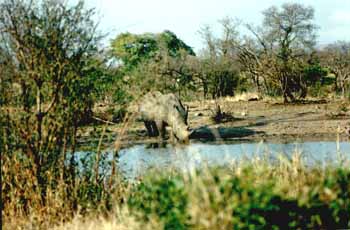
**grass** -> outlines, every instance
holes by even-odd
[[[4,207],[2,213],[3,229],[115,229],[311,229],[350,228],[350,168],[348,162],[324,167],[305,167],[300,155],[296,154],[290,159],[281,156],[273,163],[259,157],[250,161],[236,163],[232,168],[207,169],[185,174],[175,172],[151,173],[136,182],[125,182],[120,178],[115,180],[113,186],[109,187],[105,181],[109,181],[107,177],[98,184],[94,183],[94,176],[83,175],[70,187],[61,187],[60,181],[50,181],[53,185],[48,187],[45,203],[38,202],[38,197],[29,168],[17,159],[13,159],[11,166],[5,161],[3,165],[2,203]],[[71,210],[74,205],[78,206],[75,212]]]

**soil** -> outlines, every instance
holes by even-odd
[[[237,136],[252,140],[271,139],[294,139],[298,138],[303,139],[335,139],[338,133],[340,138],[346,138],[346,129],[350,124],[350,106],[339,101],[328,102],[326,101],[312,101],[289,104],[278,103],[274,102],[256,101],[246,101],[232,102],[223,100],[219,103],[221,110],[227,114],[234,116],[226,122],[215,124],[210,117],[213,116],[213,108],[216,105],[212,102],[205,105],[199,106],[195,104],[190,107],[194,113],[190,117],[192,127],[199,127],[203,124],[207,124],[212,128],[216,127],[222,130],[231,129],[242,129],[242,135],[237,134]],[[198,116],[199,111],[204,116]],[[230,138],[228,134],[225,137]]]
[[[190,106],[189,115],[189,125],[194,131],[191,137],[191,142],[196,141],[230,140],[237,141],[243,140],[254,141],[269,140],[280,141],[297,140],[339,140],[344,141],[349,140],[350,118],[350,104],[347,102],[336,100],[329,101],[321,100],[306,101],[292,104],[285,104],[278,102],[259,100],[261,101],[233,101],[229,99],[222,99],[218,101],[209,100],[184,103]],[[113,125],[107,124],[103,142],[108,146],[117,139],[117,142],[123,146],[130,145],[137,143],[148,143],[157,141],[157,139],[148,137],[142,121],[136,121],[129,125],[125,134],[119,139],[117,137],[121,132],[123,125],[119,124]],[[80,143],[93,142],[97,143],[101,136],[102,126],[96,128],[86,127],[80,131]],[[220,106],[221,114],[220,119],[214,120],[215,112],[218,104]]]

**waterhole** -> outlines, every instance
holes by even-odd
[[[277,143],[256,142],[238,143],[194,143],[184,146],[174,146],[170,145],[162,146],[158,146],[155,144],[144,144],[136,145],[120,150],[117,164],[120,172],[126,178],[137,178],[142,176],[150,170],[161,171],[169,170],[186,171],[191,171],[206,167],[231,167],[241,161],[247,161],[259,158],[274,162],[281,156],[287,159],[291,159],[294,154],[299,154],[304,163],[307,167],[311,167],[315,165],[322,167],[326,165],[339,163],[350,160],[350,142],[312,141],[314,142],[299,142]],[[112,151],[107,150],[102,153],[103,158],[107,160],[112,159]]]

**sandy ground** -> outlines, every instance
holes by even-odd
[[[350,140],[346,130],[350,128],[350,103],[338,100],[326,101],[310,101],[294,104],[285,104],[277,102],[263,100],[255,101],[238,101],[231,98],[225,98],[218,101],[209,100],[184,103],[190,106],[189,117],[189,126],[195,131],[191,137],[191,141],[225,140],[249,140],[253,141],[270,140],[278,140],[282,141],[295,140],[338,140],[345,141]],[[128,126],[125,134],[119,139],[122,146],[140,143],[154,142],[156,139],[147,137],[145,127],[141,121],[135,121]],[[86,127],[82,129],[79,136],[80,143],[98,141],[101,136],[102,125],[96,128]],[[104,135],[103,142],[111,144],[116,140],[122,129],[122,124],[112,125],[108,124]],[[215,113],[216,105],[220,105],[221,111],[230,115],[229,119],[224,119],[217,124],[212,118]]]
[[[346,139],[346,130],[350,123],[350,105],[337,101],[330,102],[322,101],[313,101],[295,104],[286,104],[273,102],[259,101],[244,101],[232,102],[228,100],[222,100],[218,103],[223,111],[233,116],[233,120],[222,123],[216,124],[210,118],[213,114],[213,108],[215,108],[215,102],[199,103],[190,104],[192,112],[190,118],[190,123],[191,127],[197,128],[206,123],[210,128],[217,127],[223,131],[235,128],[245,130],[248,135],[243,132],[241,136],[237,133],[237,137],[242,137],[253,140],[270,139],[274,139],[278,138],[283,139],[289,138],[312,139],[335,139],[338,133],[341,139]],[[226,138],[231,138],[228,133]],[[201,112],[204,116],[198,116]],[[235,138],[234,134],[231,135]]]

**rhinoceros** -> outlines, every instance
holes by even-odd
[[[138,111],[141,119],[143,120],[149,136],[158,136],[164,139],[166,131],[166,126],[171,127],[172,133],[170,137],[173,139],[173,137],[182,142],[188,142],[190,131],[187,123],[188,113],[188,108],[185,108],[178,97],[173,94],[163,94],[158,91],[150,92],[144,95],[139,102],[139,106]]]

